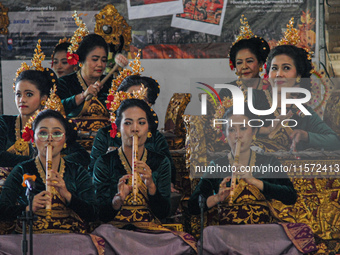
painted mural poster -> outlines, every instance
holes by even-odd
[[[227,4],[227,0],[221,0],[205,1],[201,0],[199,1],[187,0],[183,0],[184,12],[179,14],[174,15],[172,21],[171,26],[181,28],[197,31],[219,36],[221,35],[221,29],[222,31],[224,17]]]

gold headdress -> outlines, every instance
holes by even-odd
[[[277,46],[284,45],[291,45],[296,46],[298,45],[300,41],[300,37],[297,29],[295,28],[294,27],[294,17],[292,17],[287,25],[287,29],[284,34],[283,38],[277,43]],[[312,60],[311,59],[313,52],[311,52],[308,48],[304,48],[304,49],[307,53],[308,57],[308,60]]]
[[[110,136],[114,138],[116,135],[117,131],[117,127],[115,123],[116,119],[116,111],[124,100],[129,99],[137,99],[144,100],[146,96],[147,88],[146,89],[142,83],[142,88],[137,91],[133,91],[132,93],[122,91],[116,92],[115,91],[111,89],[109,94],[107,98],[107,108],[110,112],[110,119],[112,127],[111,131],[110,132]]]
[[[277,46],[282,45],[296,45],[299,43],[300,39],[299,34],[298,36],[298,31],[295,27],[294,29],[294,18],[292,17],[287,25],[287,29],[284,34],[284,36],[277,44]]]
[[[247,18],[246,19],[242,13],[240,21],[241,23],[240,29],[240,33],[237,37],[235,41],[234,43],[233,41],[233,45],[237,43],[239,41],[243,39],[249,39],[255,36],[251,29],[248,23]]]
[[[231,47],[229,57],[229,64],[232,71],[235,67],[231,57],[234,53],[236,55],[238,50],[237,43],[242,40],[248,40],[253,38],[254,42],[261,52],[262,59],[259,59],[259,61],[264,63],[265,62],[270,50],[270,48],[267,42],[262,38],[254,34],[249,26],[247,18],[244,17],[244,15],[241,15],[241,20],[240,18],[241,25],[239,29],[240,31],[239,35],[236,38]]]
[[[53,85],[52,89],[51,87],[50,95],[46,102],[45,107],[43,110],[49,109],[60,112],[64,117],[65,119],[66,117],[66,115],[63,104],[62,104],[61,100],[57,94],[56,93],[57,89],[56,85]]]
[[[123,50],[129,51],[130,44],[132,40],[131,33],[131,26],[129,26],[123,16],[119,14],[119,13],[113,5],[108,4],[97,14],[95,15],[96,21],[94,32],[99,35],[103,37],[107,43],[111,43],[115,45],[120,45],[121,41],[120,37],[123,36],[124,40],[122,47]]]
[[[36,110],[36,111],[30,118],[27,122],[23,130],[22,131],[22,138],[26,141],[34,141],[34,136],[32,128],[32,124],[37,115],[42,111],[45,110],[49,109],[60,112],[64,117],[65,118],[67,117],[66,116],[64,108],[60,98],[59,97],[56,93],[57,89],[55,83],[51,89],[50,94],[50,95],[45,104],[44,108]]]
[[[138,53],[133,61],[129,63],[129,65],[132,69],[132,72],[130,69],[126,68],[123,69],[119,74],[117,78],[112,81],[112,85],[110,91],[117,91],[118,88],[122,81],[127,77],[133,75],[140,75],[143,71],[144,73],[144,69],[141,65],[140,58],[140,52],[141,50],[139,48]]]
[[[44,62],[45,56],[43,52],[42,53],[40,42],[41,44],[41,40],[39,39],[35,50],[34,51],[35,53],[32,59],[31,60],[32,66],[27,65],[27,63],[26,62],[22,62],[21,67],[17,69],[16,76],[14,79],[13,88],[14,92],[15,90],[15,82],[18,77],[21,73],[22,72],[26,70],[33,70],[42,71],[46,70],[44,69],[41,64],[43,60]]]
[[[74,19],[78,27],[74,33],[70,41],[71,44],[68,49],[67,54],[67,59],[68,63],[72,65],[76,65],[77,64],[79,60],[79,56],[75,53],[79,47],[79,45],[85,36],[89,34],[89,32],[85,24],[80,18],[77,13],[77,11],[76,10],[72,16]]]
[[[63,37],[65,38],[59,39],[59,40],[57,45],[56,46],[60,44],[62,43],[69,42],[70,44],[71,38]]]

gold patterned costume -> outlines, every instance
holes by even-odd
[[[37,219],[33,224],[34,233],[85,233],[87,226],[85,222],[94,220],[96,214],[94,194],[94,190],[91,179],[86,170],[82,166],[63,159],[61,159],[59,166],[59,173],[63,178],[68,190],[72,195],[71,203],[66,202],[54,188],[52,192],[52,211],[50,220],[46,218],[46,209],[40,209],[36,211]],[[0,202],[1,211],[0,216],[1,220],[14,220],[24,211],[28,204],[25,193],[26,189],[21,185],[24,173],[37,176],[35,183],[37,188],[33,191],[35,195],[45,190],[46,176],[42,165],[38,157],[18,165],[13,169],[4,186]],[[16,228],[17,233],[22,231],[19,221]]]

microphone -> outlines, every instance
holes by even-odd
[[[204,196],[200,194],[199,197],[199,201],[198,199],[199,203],[199,207],[202,209],[204,209],[206,201],[205,197]]]
[[[36,176],[34,175],[24,174],[23,177],[23,181],[22,186],[25,187],[26,187],[31,191],[35,189],[35,184]]]

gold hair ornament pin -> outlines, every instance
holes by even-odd
[[[74,33],[70,41],[71,45],[68,47],[67,56],[67,60],[70,65],[75,65],[77,64],[79,60],[79,56],[75,53],[78,49],[81,42],[85,36],[89,34],[89,32],[87,28],[85,23],[81,20],[77,13],[77,11],[74,11],[74,13],[72,16],[74,19],[78,27]]]
[[[18,77],[21,73],[22,72],[27,70],[31,70],[44,71],[44,69],[42,66],[42,61],[44,61],[45,57],[44,53],[42,52],[40,42],[41,44],[41,39],[39,39],[38,42],[34,51],[35,52],[33,57],[31,60],[32,66],[29,66],[26,62],[22,62],[21,65],[21,67],[17,69],[16,73],[16,77],[14,78],[13,89],[15,92],[15,82]]]

